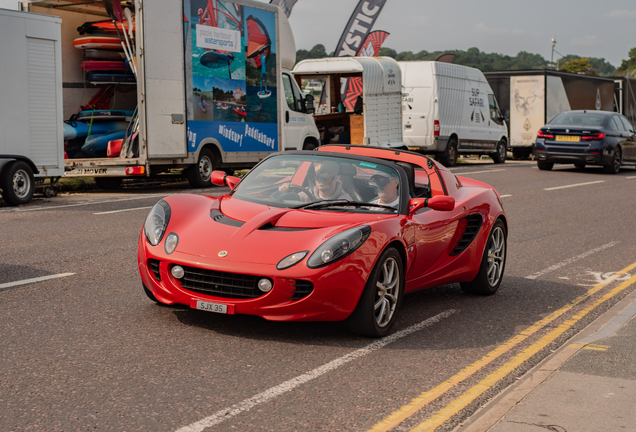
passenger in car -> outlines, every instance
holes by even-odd
[[[397,208],[399,197],[398,191],[399,187],[399,182],[398,178],[392,175],[384,173],[379,174],[375,174],[370,178],[370,183],[376,187],[378,197],[370,202],[373,204],[380,204],[395,207]]]

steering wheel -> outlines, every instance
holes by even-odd
[[[292,184],[290,184],[289,189],[289,190],[294,189],[301,191],[307,195],[313,203],[313,201],[316,201],[316,197],[313,195],[314,194],[304,187],[298,185]]]

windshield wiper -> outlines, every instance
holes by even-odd
[[[343,206],[366,207],[374,207],[386,209],[396,211],[396,208],[390,206],[379,204],[362,202],[354,201],[343,199],[337,200],[322,200],[304,204],[297,206],[291,208],[296,209],[312,209],[329,207],[334,206]]]

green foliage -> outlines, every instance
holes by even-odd
[[[591,64],[589,58],[580,58],[576,59],[573,59],[563,64],[559,69],[559,71],[585,75],[598,76],[598,74]]]
[[[320,44],[317,44],[309,51],[301,49],[302,50],[297,50],[296,59],[297,62],[307,59],[312,59],[329,57],[325,49],[324,45]]]
[[[606,62],[604,58],[583,58],[577,55],[568,55],[559,59],[559,71],[567,64],[575,60],[587,60],[591,68],[595,71],[597,75],[604,76],[611,76],[615,74],[616,68],[612,65],[610,63]],[[576,65],[580,65],[583,63],[571,63],[570,68]],[[585,73],[584,69],[580,71]],[[578,73],[578,71],[572,73]]]
[[[623,60],[621,65],[616,71],[617,75],[633,77],[636,77],[636,48],[632,48],[629,52],[629,57],[627,60]]]

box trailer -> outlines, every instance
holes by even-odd
[[[636,125],[636,78],[622,76],[613,77],[615,84],[615,106],[614,111],[621,113],[629,120],[632,125]]]
[[[289,23],[278,7],[249,0],[162,0],[122,2],[128,19],[114,25],[106,8],[111,2],[90,2],[29,0],[22,3],[31,11],[61,17],[64,115],[67,120],[67,151],[73,146],[76,152],[65,161],[65,177],[93,176],[100,187],[115,188],[127,177],[145,177],[168,173],[185,174],[194,187],[210,187],[210,174],[214,169],[231,170],[251,167],[271,152],[289,149],[312,149],[319,145],[319,135],[313,119],[311,101],[300,99],[296,110],[291,110],[286,102],[283,89],[290,84],[293,91],[300,92],[289,71],[295,62],[295,44]],[[97,97],[108,88],[113,89],[109,105],[99,110],[84,105],[104,100]],[[114,71],[101,66],[106,52],[122,56],[111,60],[127,66]],[[97,38],[110,31],[111,46]],[[87,139],[85,126],[89,123],[93,131]],[[113,129],[105,127],[111,115]]]
[[[580,109],[614,111],[614,79],[545,70],[525,70],[523,71],[504,71],[484,72],[503,113],[509,128],[509,147],[515,158],[526,158],[531,155],[538,131],[545,123],[561,112]]]
[[[309,89],[313,83],[319,82],[323,85],[324,100],[314,117],[316,123],[322,131],[322,143],[341,143],[346,144],[399,147],[406,148],[403,142],[402,131],[401,73],[397,62],[389,57],[334,57],[332,58],[303,60],[294,67],[293,74],[300,88]],[[353,86],[359,89],[358,109],[354,105],[353,110],[347,111],[342,99],[343,90],[347,87],[347,80],[358,80]]]
[[[56,179],[64,174],[62,122],[61,21],[54,17],[0,9],[0,55],[3,59],[0,64],[0,188],[5,202],[10,205],[27,204],[32,198],[36,182],[47,178]],[[47,195],[54,190],[49,187],[46,191]]]

